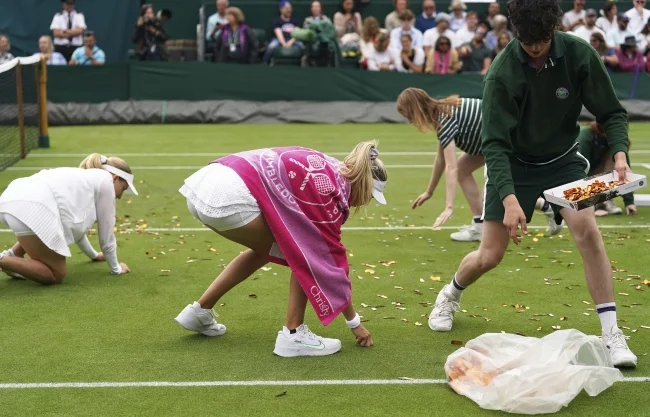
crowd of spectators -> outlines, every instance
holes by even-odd
[[[508,20],[497,1],[490,4],[485,14],[479,16],[475,11],[468,11],[464,0],[453,0],[446,11],[437,10],[435,0],[422,0],[417,13],[412,12],[408,0],[393,0],[394,9],[383,20],[383,28],[375,16],[362,16],[354,0],[343,0],[330,19],[319,0],[312,1],[310,15],[301,23],[294,18],[292,4],[287,0],[279,2],[278,14],[272,21],[273,32],[270,41],[261,49],[254,30],[247,26],[243,10],[230,6],[228,0],[216,0],[217,12],[209,17],[205,29],[205,41],[215,62],[255,63],[260,60],[269,63],[277,48],[300,52],[307,46],[296,38],[294,31],[311,27],[315,24],[329,24],[345,57],[353,57],[362,68],[372,71],[394,71],[410,73],[447,74],[485,74],[496,56],[513,38]],[[581,38],[590,43],[598,52],[610,72],[650,71],[650,10],[646,8],[648,0],[633,0],[633,8],[620,14],[614,1],[606,1],[601,10],[585,9],[585,0],[574,0],[572,9],[564,14],[559,29]],[[104,52],[97,43],[95,33],[89,29],[84,14],[75,9],[75,0],[61,0],[62,10],[53,17],[49,34],[42,36],[38,43],[38,54],[45,58],[48,65],[104,65],[106,58]],[[157,13],[152,5],[144,4],[133,28],[132,39],[137,59],[159,61],[167,59],[165,43],[168,38],[164,25],[172,16],[168,11]],[[10,39],[0,33],[0,65],[14,58],[10,51]]]

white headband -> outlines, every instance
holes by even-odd
[[[134,175],[107,164],[103,164],[101,168],[125,180],[129,186],[128,190],[135,195],[138,195],[137,191],[135,188],[133,183],[134,179]],[[101,157],[104,158],[106,157]]]

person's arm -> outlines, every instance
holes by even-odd
[[[448,70],[448,74],[455,74],[459,71],[460,71],[462,67],[462,63],[459,59],[458,54],[455,50],[450,50],[451,56],[451,62]]]
[[[105,53],[101,50],[99,50],[96,57],[94,53],[90,59],[93,66],[100,66],[105,64]]]
[[[421,49],[417,48],[419,49],[415,49],[415,53],[413,61],[411,64],[411,68],[413,72],[417,73],[421,73],[423,72],[424,62],[424,53]]]
[[[618,56],[614,54],[614,55],[607,56],[603,57],[603,62],[608,65],[614,67],[618,67],[619,63],[619,61]]]
[[[359,12],[357,12],[354,14],[355,22],[356,22],[355,27],[355,31],[360,37],[362,34],[362,21],[361,16]]]
[[[276,38],[279,42],[282,47],[286,47],[287,45],[287,43],[284,37],[284,35],[280,27],[276,27],[274,30],[274,35],[275,33]]]
[[[580,90],[582,91],[583,103],[587,110],[595,116],[598,123],[604,128],[607,138],[610,152],[614,160],[623,158],[622,162],[627,158],[628,146],[627,111],[620,103],[616,94],[610,78],[600,58],[595,51],[591,52],[582,69]],[[619,166],[619,175],[624,176],[624,173]],[[617,156],[618,152],[623,154]]]
[[[360,321],[360,318],[354,308],[351,301],[350,302],[347,307],[342,312],[346,320],[346,324],[351,330],[355,336],[355,343],[363,347],[369,347],[374,344],[370,332],[368,332]]]
[[[75,18],[76,22],[74,22],[76,27],[73,29],[68,31],[68,34],[72,37],[78,36],[82,34],[87,28],[87,26],[85,20],[85,16],[81,13],[77,12],[75,16]]]
[[[519,109],[513,95],[502,81],[493,77],[488,77],[485,83],[482,107],[482,149],[487,167],[489,180],[496,188],[501,200],[515,193],[514,185],[509,160],[513,152],[511,140],[511,132],[516,129],[519,119]]]
[[[481,75],[486,75],[492,63],[492,59],[489,57],[485,57],[483,63],[483,68],[481,72]]]
[[[206,26],[206,33],[205,38],[206,36],[206,41],[210,41],[213,40],[214,35],[216,31],[216,20],[212,19],[212,16],[209,17]]]
[[[379,71],[380,69],[378,65],[377,64],[375,57],[376,51],[375,54],[368,58],[367,66],[368,64],[368,70],[373,71]]]
[[[96,214],[97,220],[99,241],[104,257],[108,264],[112,274],[119,274],[123,272],[122,267],[117,258],[117,245],[114,232],[116,216],[116,207],[115,190],[110,176],[101,183],[96,203]]]
[[[99,253],[97,253],[88,239],[86,235],[84,235],[82,239],[75,243],[77,244],[77,245],[88,258],[94,261],[99,257]]]
[[[455,142],[452,139],[444,148],[445,173],[446,191],[446,203],[445,210],[453,210],[458,182],[458,173]]]
[[[430,74],[434,73],[433,72],[434,66],[434,51],[435,50],[431,49],[427,52],[425,52],[426,54],[425,73]]]

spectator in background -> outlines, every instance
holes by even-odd
[[[475,33],[477,26],[479,22],[478,15],[475,11],[468,11],[466,19],[466,24],[460,29],[456,33],[456,37],[458,41],[461,45],[471,42],[474,38]]]
[[[160,61],[163,60],[164,45],[168,36],[160,21],[156,17],[152,4],[144,4],[141,8],[141,12],[133,32],[132,42],[137,45],[137,49],[136,53],[140,60]]]
[[[586,11],[584,24],[576,28],[573,32],[575,35],[583,39],[587,42],[589,42],[592,34],[598,32],[604,34],[602,30],[595,26],[597,18],[597,13],[595,9],[590,9]]]
[[[50,27],[54,37],[55,50],[63,55],[68,62],[74,51],[83,45],[84,40],[82,35],[87,28],[84,15],[75,10],[75,0],[62,0],[63,11],[55,14]]]
[[[487,25],[481,23],[476,30],[474,38],[471,42],[460,47],[458,51],[460,59],[461,57],[463,73],[472,74],[478,74],[485,75],[487,72],[492,62],[492,50],[485,45],[484,38],[488,31]]]
[[[437,41],[440,36],[445,36],[451,43],[451,48],[455,48],[459,46],[455,33],[449,29],[449,22],[451,18],[447,13],[438,13],[436,17],[437,26],[424,33],[423,40],[423,48],[428,58],[429,51],[432,50]]]
[[[9,39],[6,35],[0,33],[0,64],[3,64],[12,60],[15,57],[9,52],[11,47]]]
[[[422,13],[417,16],[416,15],[415,28],[423,33],[432,28],[436,26],[435,18],[437,13],[436,12],[436,6],[434,0],[424,0],[422,4]]]
[[[330,18],[324,14],[322,5],[320,1],[316,0],[311,3],[310,11],[311,15],[305,18],[303,25],[303,28],[307,28],[312,22],[317,21],[322,21],[331,22]]]
[[[424,68],[425,56],[423,49],[420,47],[414,47],[412,42],[411,35],[405,33],[400,37],[401,51],[395,50],[395,68],[398,72],[409,73],[422,73]]]
[[[288,48],[297,47],[301,49],[303,48],[303,44],[292,38],[292,31],[299,27],[297,21],[292,16],[292,4],[288,1],[282,0],[279,5],[280,15],[273,20],[272,25],[275,38],[271,41],[267,47],[264,58],[265,62],[269,62],[271,58],[273,50],[278,47]]]
[[[206,30],[206,40],[211,41],[215,40],[215,36],[220,27],[227,24],[226,10],[229,6],[228,0],[217,0],[216,4],[217,12],[209,17],[207,21]]]
[[[385,20],[385,24],[384,26],[386,30],[390,33],[394,29],[400,26],[399,14],[407,10],[408,8],[408,0],[393,0],[394,10],[386,16]]]
[[[467,13],[465,11],[467,8],[463,0],[453,0],[449,7],[450,12],[451,10],[450,28],[453,32],[457,32],[459,30],[465,25]]]
[[[385,33],[385,29],[381,29],[378,21],[374,16],[369,16],[364,19],[363,23],[361,40],[360,41],[360,51],[362,55],[362,62],[361,60],[362,67],[367,68],[368,59],[375,53],[375,43],[378,36],[382,31]]]
[[[494,60],[499,53],[507,46],[512,39],[512,38],[508,32],[504,32],[499,35],[499,36],[497,44],[493,51],[492,60]]]
[[[606,34],[612,29],[617,27],[617,13],[618,13],[616,4],[612,1],[608,0],[600,11],[601,15],[596,22],[596,26],[602,30]]]
[[[377,37],[373,54],[368,59],[367,65],[369,71],[393,71],[395,68],[395,60],[393,55],[389,49],[389,44],[390,38],[388,34],[384,33],[380,33]]]
[[[620,49],[620,45],[624,43],[626,38],[630,36],[634,36],[634,33],[628,30],[629,19],[626,15],[620,14],[617,17],[617,26],[606,33],[606,37],[607,45],[611,48],[616,50]]]
[[[586,15],[584,8],[585,4],[585,0],[574,0],[574,5],[573,9],[563,14],[562,22],[563,30],[567,32],[575,30],[578,26],[583,25]]]
[[[93,66],[97,66],[104,65],[105,61],[105,52],[96,46],[96,40],[94,32],[90,30],[86,30],[83,35],[84,46],[77,48],[73,53],[68,65]]]
[[[441,75],[456,74],[461,69],[462,65],[459,59],[457,51],[453,48],[451,39],[444,35],[440,35],[437,39],[434,47],[429,50],[427,54],[425,73]]]
[[[362,21],[360,13],[356,9],[354,0],[341,0],[339,11],[336,12],[333,19],[336,32],[341,44],[354,44],[359,42],[362,28]]]
[[[503,33],[507,33],[512,40],[513,34],[507,29],[508,23],[508,19],[503,15],[496,15],[493,20],[493,30],[489,31],[485,38],[485,42],[488,48],[495,49],[498,41],[499,36]]]
[[[644,56],[638,49],[636,37],[632,35],[627,37],[620,47],[618,51],[616,51],[617,63],[613,66],[617,67],[619,72],[634,72],[638,70],[642,70],[645,66]]]
[[[648,54],[648,47],[650,44],[650,18],[646,23],[643,28],[637,36],[638,45],[639,49],[644,55],[644,56]]]
[[[414,19],[414,13],[407,9],[399,15],[401,26],[392,30],[390,34],[390,48],[391,48],[398,52],[401,51],[403,43],[401,39],[403,35],[409,35],[413,48],[421,48],[423,44],[423,33],[411,26]]]
[[[646,0],[633,0],[634,7],[626,12],[625,15],[630,19],[628,28],[633,34],[637,34],[642,30],[646,23],[650,18],[650,10],[645,8],[646,4]]]
[[[604,37],[602,34],[597,32],[593,34],[590,39],[590,43],[595,50],[597,51],[603,62],[605,66],[608,70],[610,72],[614,69],[618,61],[618,59],[614,50],[614,49],[608,47]]]
[[[215,61],[219,63],[239,63],[246,64],[255,62],[257,55],[257,42],[254,34],[250,28],[245,24],[245,17],[242,11],[236,7],[230,7],[226,9],[226,15],[228,24],[221,27],[219,34],[216,39],[216,45],[214,57]]]
[[[67,61],[65,59],[62,54],[54,51],[54,46],[51,37],[46,35],[40,37],[38,43],[39,51],[36,55],[40,55],[42,59],[45,59],[47,65],[67,65]]]
[[[490,29],[494,28],[493,20],[495,16],[501,14],[501,10],[500,5],[498,1],[493,1],[488,7],[487,13],[481,18],[481,22],[487,24]]]

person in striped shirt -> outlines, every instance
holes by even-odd
[[[485,165],[481,144],[482,114],[482,99],[462,98],[456,95],[440,99],[434,99],[422,89],[414,88],[406,88],[397,99],[397,110],[412,124],[424,133],[435,131],[438,138],[438,150],[434,162],[432,175],[427,190],[412,203],[413,210],[430,199],[442,176],[445,172],[446,184],[446,202],[445,209],[432,225],[435,230],[446,222],[453,214],[457,186],[460,186],[469,204],[473,219],[470,225],[450,235],[453,241],[480,241],[482,237],[482,228],[483,200],[473,173]],[[546,215],[549,226],[546,232],[550,235],[555,235],[562,229],[562,225],[556,225],[554,214],[548,203],[540,198],[535,207]],[[456,153],[457,148],[464,153],[457,158]]]

